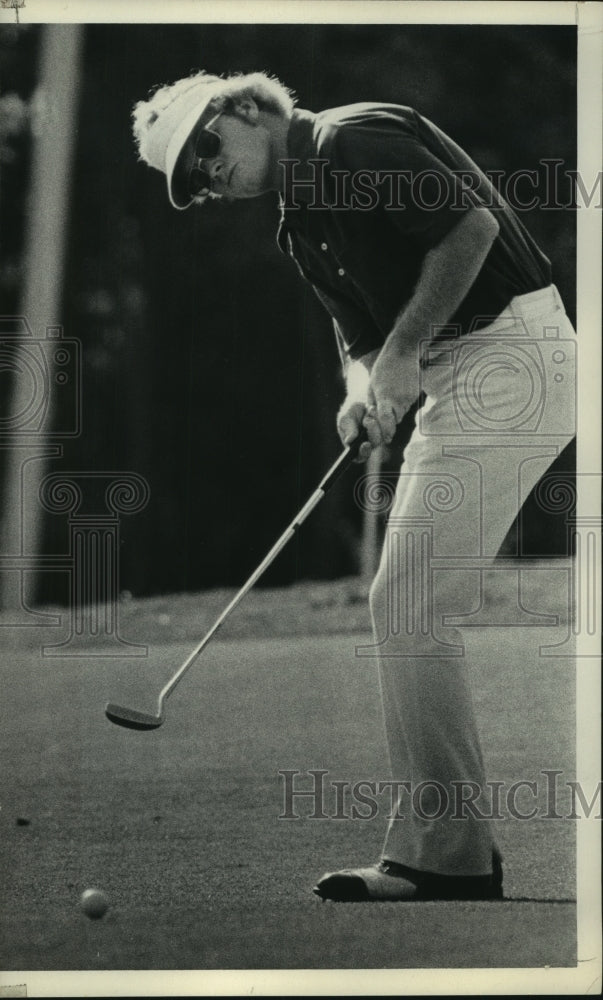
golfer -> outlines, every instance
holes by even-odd
[[[337,418],[338,435],[347,446],[365,429],[360,459],[391,441],[403,416],[420,399],[415,429],[406,450],[388,522],[381,563],[369,595],[387,740],[399,801],[391,816],[381,858],[363,868],[347,868],[323,875],[313,890],[322,898],[344,901],[502,898],[502,863],[493,830],[482,754],[470,690],[471,663],[457,627],[479,602],[483,567],[492,561],[525,498],[573,434],[567,396],[573,332],[552,279],[550,263],[477,165],[439,128],[410,107],[366,102],[315,113],[300,109],[286,86],[262,73],[219,78],[202,72],[160,89],[133,109],[134,132],[140,159],[166,174],[168,198],[177,210],[215,199],[246,200],[274,190],[280,197],[279,247],[292,257],[331,315],[348,389]],[[505,649],[493,650],[497,670],[505,671]]]

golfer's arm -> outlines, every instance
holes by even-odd
[[[397,318],[386,342],[387,346],[394,349],[402,356],[416,356],[418,343],[432,338],[432,328],[448,323],[472,286],[499,231],[498,223],[490,211],[484,208],[474,208],[462,216],[458,223],[425,257],[419,279],[411,298]]]

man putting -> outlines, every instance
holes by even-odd
[[[551,277],[550,263],[480,169],[449,137],[410,107],[366,102],[314,113],[297,108],[288,88],[261,73],[222,78],[201,73],[160,89],[133,109],[134,131],[140,158],[166,174],[169,199],[178,210],[216,198],[236,200],[278,191],[283,214],[277,238],[331,314],[348,390],[337,418],[338,433],[346,446],[365,428],[368,439],[360,448],[360,459],[392,440],[403,415],[421,399],[389,518],[382,558],[369,597],[391,769],[400,792],[397,812],[391,817],[381,859],[372,866],[325,874],[313,890],[325,900],[502,899],[502,867],[489,816],[483,760],[469,686],[470,666],[456,624],[477,605],[472,586],[493,559],[526,497],[572,435],[567,391],[573,331]],[[504,650],[495,650],[500,669],[505,670]]]

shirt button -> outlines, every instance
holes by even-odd
[[[327,243],[323,242],[321,245],[321,250],[323,251],[327,251],[328,247]]]
[[[343,268],[339,268],[337,273],[338,273],[339,276],[342,277],[345,275],[345,271]]]

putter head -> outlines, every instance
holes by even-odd
[[[138,730],[148,730],[158,728],[162,723],[162,717],[109,703],[105,709],[105,714],[109,720],[115,724],[126,728]]]

